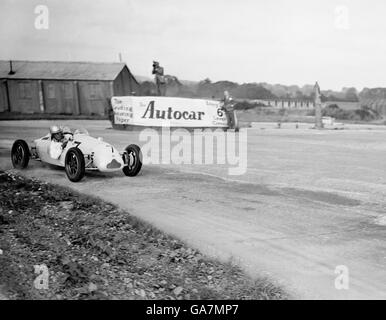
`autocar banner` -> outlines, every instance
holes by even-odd
[[[123,96],[121,97],[112,97],[111,102],[114,114],[114,124],[121,124],[143,126],[160,127],[164,126],[171,127],[193,127],[197,128],[210,127],[227,127],[227,119],[225,113],[222,108],[222,103],[219,101],[169,97],[147,97]]]

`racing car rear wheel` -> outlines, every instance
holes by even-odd
[[[69,180],[73,182],[77,182],[81,180],[84,176],[85,172],[85,163],[84,156],[81,150],[77,148],[73,147],[68,150],[65,159],[65,168],[66,174]]]
[[[128,146],[125,150],[127,151],[124,155],[124,161],[126,165],[123,167],[123,171],[126,176],[135,176],[140,172],[142,165],[142,154],[139,146],[138,146],[134,144]]]
[[[29,162],[30,154],[29,148],[27,144],[24,140],[16,140],[13,145],[12,148],[11,152],[11,156],[13,167],[19,169],[23,169],[27,167]]]

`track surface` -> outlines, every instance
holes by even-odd
[[[228,176],[228,167],[213,165],[144,165],[141,175],[130,179],[119,173],[110,174],[88,173],[80,183],[74,184],[68,181],[63,170],[32,161],[23,174],[70,187],[81,192],[95,195],[114,203],[161,229],[182,239],[206,253],[221,259],[233,259],[252,275],[269,277],[283,286],[294,298],[309,299],[386,299],[386,131],[383,127],[351,126],[348,130],[319,132],[308,129],[307,124],[295,131],[294,125],[284,124],[281,130],[274,129],[274,124],[259,124],[248,132],[248,170],[244,176]],[[14,139],[21,138],[29,141],[47,133],[47,129],[51,123],[47,121],[0,121],[0,169],[11,169],[9,151]],[[92,136],[100,136],[121,149],[131,143],[142,145],[137,132],[112,131],[107,121],[78,121],[62,121],[71,128],[86,127]],[[336,290],[335,285],[335,268],[341,265],[347,266],[349,273],[349,290]]]

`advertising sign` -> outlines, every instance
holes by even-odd
[[[111,102],[113,110],[115,124],[120,124],[142,126],[160,127],[165,126],[171,127],[216,128],[222,128],[227,127],[227,120],[226,115],[222,108],[222,102],[218,101],[199,99],[195,99],[168,97],[148,97],[125,96],[121,97],[112,97]]]

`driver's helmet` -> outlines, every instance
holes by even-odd
[[[63,138],[64,137],[62,128],[60,126],[54,125],[50,127],[51,140],[52,139],[57,141],[61,141]]]

